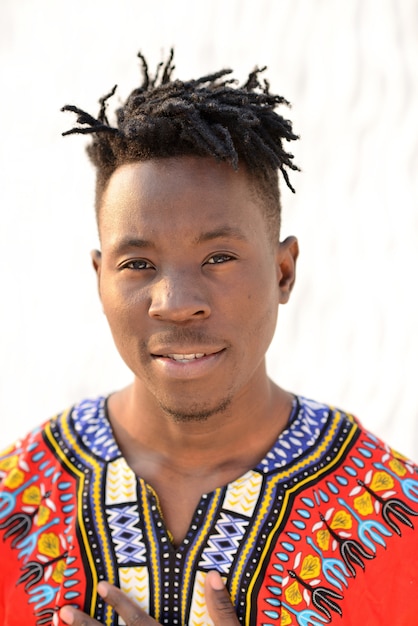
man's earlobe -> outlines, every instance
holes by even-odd
[[[93,250],[91,253],[91,258],[94,270],[98,274],[100,273],[101,261],[101,252],[98,250]]]
[[[100,279],[101,267],[101,263],[102,259],[101,252],[98,250],[93,250],[91,253],[91,258],[93,267],[95,271],[97,279],[97,285],[99,296],[101,299]]]
[[[296,263],[299,252],[298,240],[293,235],[280,242],[277,254],[279,289],[279,301],[282,305],[288,301],[296,279]]]

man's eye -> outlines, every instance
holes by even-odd
[[[154,268],[153,267],[153,266],[150,262],[140,259],[142,260],[133,260],[126,263],[122,266],[122,269],[143,270],[150,269]]]
[[[230,255],[226,254],[215,254],[207,260],[208,265],[209,264],[221,264],[234,260],[234,257]]]

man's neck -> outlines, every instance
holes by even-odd
[[[224,410],[204,420],[180,422],[150,404],[146,395],[140,394],[134,385],[112,395],[108,401],[109,416],[117,442],[128,464],[136,475],[152,487],[157,494],[166,525],[173,537],[175,545],[179,545],[187,533],[194,512],[202,495],[223,486],[240,477],[257,465],[270,449],[289,420],[293,397],[266,378],[265,390],[252,399],[244,396],[237,399]]]
[[[123,455],[137,474],[146,479],[143,473],[139,471],[143,460],[148,459],[152,462],[170,465],[177,472],[207,474],[225,470],[228,474],[231,468],[249,469],[257,464],[271,447],[279,434],[285,427],[288,421],[292,405],[292,395],[277,386],[266,377],[265,386],[261,393],[248,397],[248,394],[235,399],[228,407],[205,419],[180,421],[167,414],[134,385],[120,391],[110,396],[108,403],[109,416],[116,439]]]

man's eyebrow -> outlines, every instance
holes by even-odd
[[[114,247],[118,251],[124,250],[128,248],[137,248],[141,249],[148,248],[152,248],[156,245],[151,241],[139,238],[133,237],[126,237],[116,242]]]
[[[237,239],[243,241],[247,241],[247,238],[243,232],[243,231],[236,227],[228,225],[217,227],[212,230],[204,232],[197,236],[194,243],[198,244],[221,238],[228,238]],[[126,237],[116,242],[114,247],[116,251],[122,251],[131,248],[143,249],[148,248],[155,248],[156,244],[152,241],[136,237]]]
[[[239,228],[225,225],[203,233],[199,235],[196,239],[196,243],[201,243],[215,239],[222,238],[231,238],[240,240],[247,241],[247,238],[243,232]]]

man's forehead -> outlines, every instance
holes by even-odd
[[[197,211],[210,206],[223,206],[225,212],[231,204],[255,203],[260,205],[260,195],[256,192],[253,182],[244,167],[236,171],[227,163],[218,162],[210,157],[190,157],[186,156],[154,159],[127,163],[119,167],[113,172],[101,197],[99,207],[99,215],[106,213],[107,217],[122,207],[129,208],[142,203],[144,209],[147,206],[162,209],[176,203],[190,203]]]
[[[213,239],[217,236],[228,236],[238,239],[251,238],[248,228],[259,230],[260,214],[265,228],[267,201],[245,168],[234,170],[230,164],[219,162],[211,157],[182,156],[127,163],[115,170],[102,197],[99,212],[99,228],[101,241],[105,237],[114,248],[121,239],[156,240],[160,236],[167,238],[171,230],[177,235],[182,229],[189,242]]]
[[[171,181],[173,185],[185,178],[192,178],[208,184],[213,181],[225,188],[244,180],[249,183],[251,177],[243,163],[238,169],[234,169],[229,163],[219,161],[212,157],[192,156],[186,155],[173,157],[157,158],[128,162],[117,167],[110,177],[105,190],[116,186],[140,184],[153,184],[163,177]]]

